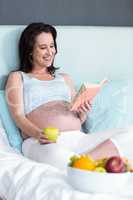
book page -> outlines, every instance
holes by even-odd
[[[99,92],[103,85],[104,84],[107,82],[107,79],[102,80],[99,84],[82,84],[79,90],[73,100],[72,99],[70,110],[73,111],[77,110],[80,106],[85,104],[85,102],[90,101],[90,103],[97,94]]]

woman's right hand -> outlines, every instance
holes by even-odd
[[[45,135],[43,131],[40,131],[37,137],[38,142],[41,144],[46,144],[55,143],[52,141],[48,140],[47,136]]]

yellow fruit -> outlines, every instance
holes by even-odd
[[[74,155],[70,157],[70,159],[69,166],[73,166],[73,163],[75,163],[75,161],[79,159],[79,156],[78,155]]]
[[[96,167],[95,162],[92,158],[86,155],[82,155],[78,158],[80,159],[75,160],[75,161],[72,166],[73,167],[86,170],[91,170],[92,172],[95,168]]]
[[[54,142],[56,142],[57,138],[58,138],[59,132],[58,128],[50,127],[45,128],[43,129],[44,133],[47,137],[48,139]]]
[[[103,167],[103,169],[105,165],[107,160],[109,159],[107,158],[103,158],[95,161],[96,163],[96,167]]]
[[[105,168],[101,167],[96,167],[95,170],[97,172],[106,172]]]
[[[126,171],[129,172],[133,172],[133,167],[131,163],[128,159],[124,157],[125,158],[122,158],[124,162],[126,167]]]

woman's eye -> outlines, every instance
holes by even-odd
[[[42,47],[39,49],[46,49],[46,47]]]
[[[47,50],[48,47],[40,47],[41,50]],[[52,49],[56,47],[53,45],[49,47]]]

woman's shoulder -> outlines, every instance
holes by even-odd
[[[13,71],[9,73],[10,78],[11,77],[14,77],[21,76],[21,71]]]
[[[71,79],[71,76],[69,74],[62,72],[60,72],[59,75],[60,75],[67,80]]]
[[[10,81],[14,81],[15,82],[16,80],[16,83],[21,80],[21,72],[19,71],[13,71],[9,73],[8,78],[7,80]]]
[[[75,85],[73,80],[69,74],[63,72],[59,74],[64,78],[64,79],[68,85],[73,87]]]

